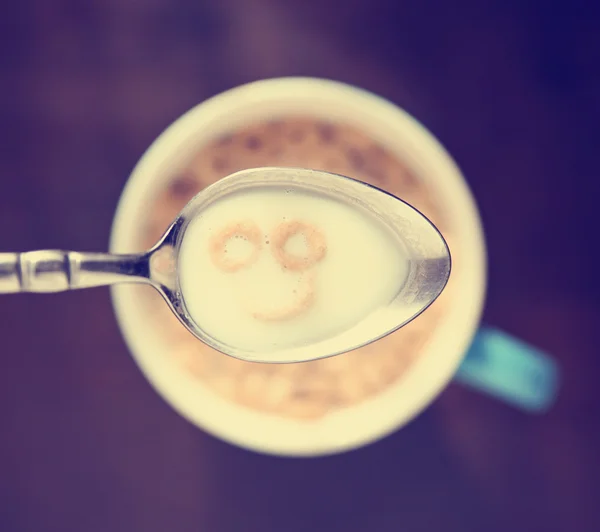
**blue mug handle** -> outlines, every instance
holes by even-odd
[[[484,326],[479,329],[467,354],[455,376],[457,381],[502,400],[516,407],[529,412],[542,413],[551,407],[557,395],[559,382],[559,371],[556,362],[542,351],[495,328]]]

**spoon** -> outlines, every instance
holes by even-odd
[[[200,340],[223,353],[244,360],[257,362],[280,363],[308,361],[344,353],[375,341],[409,323],[435,301],[447,283],[451,267],[451,259],[447,244],[438,230],[424,215],[398,198],[380,189],[344,176],[307,169],[270,167],[243,170],[218,181],[195,196],[182,210],[158,242],[150,250],[135,254],[117,254],[46,250],[18,253],[0,253],[0,293],[29,292],[54,292],[122,283],[146,283],[159,291],[171,309],[187,329]],[[280,348],[267,352],[254,352],[226,344],[211,336],[190,316],[179,284],[178,263],[180,246],[189,222],[215,201],[230,194],[266,186],[291,187],[337,199],[370,212],[389,228],[404,245],[409,265],[407,278],[400,290],[388,304],[375,310],[349,329],[329,338],[309,345]]]

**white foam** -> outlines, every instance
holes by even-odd
[[[321,341],[350,328],[378,308],[392,300],[405,281],[408,265],[402,247],[386,225],[365,211],[327,196],[299,190],[270,187],[232,194],[218,200],[191,221],[184,234],[179,256],[179,273],[182,292],[190,316],[208,334],[221,342],[240,349],[263,352]],[[272,253],[271,242],[273,231],[280,223],[293,221],[304,222],[318,229],[324,237],[327,246],[325,256],[311,268],[303,272],[295,272],[284,269]],[[257,259],[251,265],[234,272],[225,272],[216,267],[210,253],[210,240],[226,227],[238,222],[253,223],[260,229],[261,249]],[[268,313],[294,307],[306,294],[308,290],[314,290],[314,301],[307,310],[290,319],[275,321],[264,321],[253,316],[253,312]],[[227,258],[242,258],[252,255],[253,243],[231,238],[226,246]],[[304,255],[308,245],[301,236],[290,237],[284,249],[292,255]],[[311,276],[315,286],[310,288]]]

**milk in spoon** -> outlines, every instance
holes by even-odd
[[[223,343],[246,351],[265,352],[313,344],[339,334],[352,327],[376,310],[389,304],[402,288],[408,273],[408,258],[403,244],[383,221],[365,209],[324,194],[293,187],[266,186],[229,194],[216,200],[191,220],[183,235],[178,262],[180,285],[189,316],[209,335]]]

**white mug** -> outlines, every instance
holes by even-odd
[[[378,439],[403,426],[433,401],[455,375],[462,381],[530,410],[543,410],[550,405],[556,390],[557,370],[548,357],[496,330],[479,328],[486,287],[486,253],[483,233],[477,208],[464,178],[451,158],[435,138],[413,118],[393,104],[363,90],[328,80],[305,78],[284,78],[256,82],[227,91],[198,105],[170,126],[148,149],[130,176],[118,205],[111,236],[111,252],[125,253],[139,250],[137,226],[154,193],[179,169],[183,169],[200,146],[238,127],[276,116],[307,115],[356,126],[402,160],[416,177],[435,189],[452,227],[455,254],[460,257],[460,266],[453,271],[449,285],[459,296],[451,299],[443,318],[431,333],[431,337],[404,377],[372,398],[314,420],[295,420],[249,409],[215,394],[192,376],[183,374],[172,358],[166,356],[170,348],[167,340],[145,323],[140,307],[143,303],[135,287],[120,285],[112,288],[114,306],[122,333],[138,365],[155,388],[177,411],[197,426],[227,441],[255,451],[281,455],[312,456],[336,453],[358,447]]]

